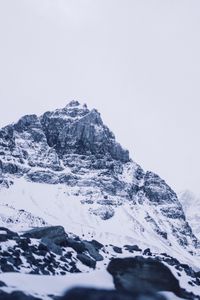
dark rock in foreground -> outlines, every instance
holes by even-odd
[[[23,292],[19,291],[15,291],[9,294],[3,291],[0,291],[0,300],[42,300],[41,298],[37,298],[29,295],[25,295]]]
[[[113,276],[115,285],[118,290],[122,290],[135,293],[145,292],[149,292],[170,291],[177,295],[181,295],[181,290],[178,281],[171,272],[165,265],[158,261],[154,259],[148,258],[144,258],[140,256],[137,256],[133,258],[113,259],[108,266],[107,271]]]
[[[65,296],[60,299],[61,300],[165,300],[165,297],[162,296],[157,294],[138,294],[132,295],[126,292],[113,290],[105,290],[86,288],[75,288],[67,292]]]
[[[0,281],[0,287],[6,287],[6,284],[4,282]]]
[[[127,300],[131,299],[140,300],[154,300],[165,299],[157,294],[157,292],[168,291],[173,293],[182,298],[192,300],[200,299],[200,297],[188,292],[180,287],[178,279],[174,276],[170,270],[163,262],[171,266],[174,266],[181,277],[181,272],[188,276],[191,285],[199,285],[199,274],[186,265],[182,264],[177,260],[164,253],[155,256],[148,248],[142,253],[151,257],[146,258],[141,256],[126,258],[112,258],[121,253],[127,251],[133,253],[139,251],[143,251],[136,245],[126,245],[122,248],[110,245],[113,249],[113,253],[105,252],[105,246],[94,240],[91,241],[83,240],[77,236],[65,232],[62,226],[37,227],[22,234],[18,235],[2,227],[2,234],[6,234],[8,240],[12,240],[12,243],[7,243],[7,240],[1,242],[0,249],[1,254],[0,261],[0,272],[24,272],[32,274],[55,275],[63,275],[70,273],[85,272],[85,266],[95,269],[98,262],[103,260],[107,256],[112,259],[107,268],[108,272],[113,276],[113,280],[117,291],[98,290],[89,288],[85,289],[74,289],[68,292],[63,299],[92,299],[96,300],[105,299]],[[9,295],[2,291],[0,295],[0,299],[33,300],[35,299],[18,292]],[[0,287],[4,288],[4,283],[0,281]],[[60,300],[60,296],[56,298],[52,297]],[[87,285],[90,286],[90,281]]]
[[[14,232],[12,232],[5,228],[2,228],[2,234],[7,238],[2,238],[0,248],[0,272],[21,272],[21,271],[32,274],[55,275],[64,275],[67,273],[76,273],[81,271],[77,266],[78,262],[85,270],[85,266],[94,269],[98,261],[102,261],[104,258],[99,252],[103,246],[103,245],[94,240],[90,241],[82,240],[77,236],[67,234],[62,226],[49,226],[47,227],[38,227],[23,233],[22,235],[19,235]],[[12,240],[16,239],[11,243],[6,244],[7,240]],[[5,248],[1,249],[1,244]]]
[[[0,227],[0,242],[4,242],[11,239],[13,240],[18,238],[18,234],[12,231],[7,228],[3,227]]]

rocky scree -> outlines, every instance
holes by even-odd
[[[65,275],[69,273],[77,273],[84,272],[104,266],[108,265],[107,270],[113,277],[116,288],[129,297],[131,293],[135,297],[140,294],[152,295],[159,291],[170,291],[174,293],[178,296],[187,299],[199,299],[199,298],[180,287],[179,281],[184,282],[186,277],[189,285],[196,287],[200,286],[200,275],[187,265],[181,263],[176,259],[164,253],[154,253],[149,249],[142,250],[136,245],[124,245],[122,248],[115,245],[104,245],[95,240],[84,240],[72,234],[65,232],[63,226],[46,226],[48,227],[35,228],[20,234],[11,231],[5,228],[0,228],[0,272],[21,272],[29,274],[46,275]],[[93,292],[95,297],[100,297],[104,291]],[[171,273],[170,268],[175,271],[176,277]],[[88,291],[84,290],[82,295],[87,295]],[[111,297],[111,293],[105,297]],[[122,256],[130,256],[125,258]]]

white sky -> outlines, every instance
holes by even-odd
[[[144,169],[156,172],[168,182],[177,192],[187,188],[200,194],[200,89],[200,0],[49,0],[0,0],[0,127],[17,120],[22,115],[32,113],[40,114],[44,111],[64,106],[72,99],[87,103],[91,109],[95,107],[100,111],[105,122],[116,135],[119,142],[130,151],[131,155]]]

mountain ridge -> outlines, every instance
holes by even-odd
[[[60,222],[65,222],[58,216],[63,213],[56,207],[61,205],[74,225],[80,217],[80,223],[88,219],[94,229],[98,231],[98,226],[105,231],[105,221],[111,225],[111,236],[116,233],[115,227],[122,217],[125,223],[124,227],[125,235],[134,236],[144,235],[143,241],[150,236],[156,240],[155,236],[164,247],[184,248],[188,253],[199,254],[199,240],[194,236],[186,219],[180,203],[175,192],[157,175],[149,171],[145,172],[141,167],[130,158],[128,151],[123,149],[120,144],[116,142],[114,134],[104,124],[99,114],[95,109],[89,110],[86,105],[81,105],[76,101],[72,101],[62,109],[58,109],[54,111],[45,113],[39,117],[35,115],[28,115],[23,117],[16,123],[6,126],[0,130],[0,184],[1,188],[0,195],[2,200],[1,207],[6,206],[32,213],[40,219],[49,224],[56,218]],[[46,184],[55,196],[53,202],[58,201],[50,212],[50,202],[46,203],[47,208],[42,207],[39,193],[34,198],[32,189],[41,190],[45,198],[51,198],[45,187],[41,188],[40,184]],[[68,205],[72,211],[75,207],[82,217],[71,212],[72,218],[64,207]],[[65,199],[59,191],[60,189],[69,196]],[[49,216],[44,215],[45,209],[49,210]],[[24,201],[23,190],[28,200]],[[20,201],[14,198],[17,193]],[[75,228],[75,232],[79,233],[80,229]],[[64,226],[72,226],[66,222]],[[83,234],[88,234],[86,229]],[[48,185],[54,185],[53,189]],[[6,192],[5,187],[10,191]],[[57,215],[53,214],[57,211]]]

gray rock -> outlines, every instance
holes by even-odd
[[[0,227],[0,242],[3,242],[9,240],[15,240],[19,238],[19,235],[17,233],[10,230],[4,227]]]
[[[181,289],[178,281],[171,272],[165,265],[158,261],[154,259],[150,258],[146,258],[139,256],[132,258],[114,259],[110,262],[107,269],[109,273],[113,276],[114,282],[117,289],[135,293],[153,292],[166,291],[170,291],[174,293],[178,296],[181,296]]]
[[[86,249],[85,245],[82,241],[73,239],[74,238],[67,238],[67,246],[72,248],[73,249],[78,253],[84,253],[82,252],[86,251]]]
[[[146,295],[142,294],[138,295],[133,295],[126,292],[113,290],[94,289],[90,288],[75,288],[65,293],[67,294],[60,299],[61,300],[111,300],[165,300],[165,297],[155,294]]]
[[[115,246],[113,246],[114,253],[115,252],[121,254],[123,253],[122,248]]]
[[[93,214],[100,217],[103,220],[107,220],[113,217],[115,213],[114,209],[112,207],[108,206],[103,206],[105,207],[100,207],[96,209],[92,209],[91,207],[90,211],[92,215]]]
[[[6,287],[6,284],[4,282],[0,281],[0,287]]]
[[[57,245],[62,245],[66,244],[66,241],[67,235],[65,232],[64,228],[61,226],[49,226],[45,227],[41,227],[35,228],[31,230],[24,233],[23,236],[31,238],[41,239],[42,238],[47,238]]]
[[[130,252],[133,253],[134,251],[139,252],[143,251],[136,245],[125,245],[124,248]]]
[[[58,255],[62,255],[62,248],[54,243],[52,240],[46,237],[41,239],[41,244],[46,246],[47,247],[49,251],[51,251],[56,254]]]
[[[82,263],[91,268],[95,269],[96,265],[96,261],[95,260],[91,258],[87,255],[83,253],[79,254],[77,254],[77,259],[79,259]]]
[[[50,113],[50,112],[45,113],[41,118],[41,123],[50,147],[54,146],[59,154],[74,153],[87,155],[92,154],[97,154],[108,155],[117,160],[124,162],[129,161],[129,154],[127,150],[123,150],[121,146],[116,142],[114,136],[103,123],[99,113],[94,109],[90,112],[86,107],[81,109],[77,103],[76,107],[70,103],[65,109]]]
[[[102,261],[103,259],[103,257],[100,253],[99,255],[98,249],[94,247],[94,246],[91,242],[85,241],[83,241],[83,243],[85,247],[85,248],[93,259],[96,261]]]
[[[54,174],[53,172],[46,170],[43,170],[39,171],[31,172],[27,173],[26,177],[33,182],[42,183],[54,184],[58,184],[60,181],[59,182],[59,177]]]
[[[3,292],[5,291],[0,291],[0,300],[43,300],[40,298],[29,295],[27,295],[20,291],[16,291],[9,293]]]
[[[159,204],[165,203],[164,204],[168,203],[169,204],[178,202],[178,199],[176,193],[166,184],[164,180],[162,180],[159,176],[152,172],[147,172],[145,175],[144,180],[144,184],[143,189],[148,199],[150,199],[151,202]]]

